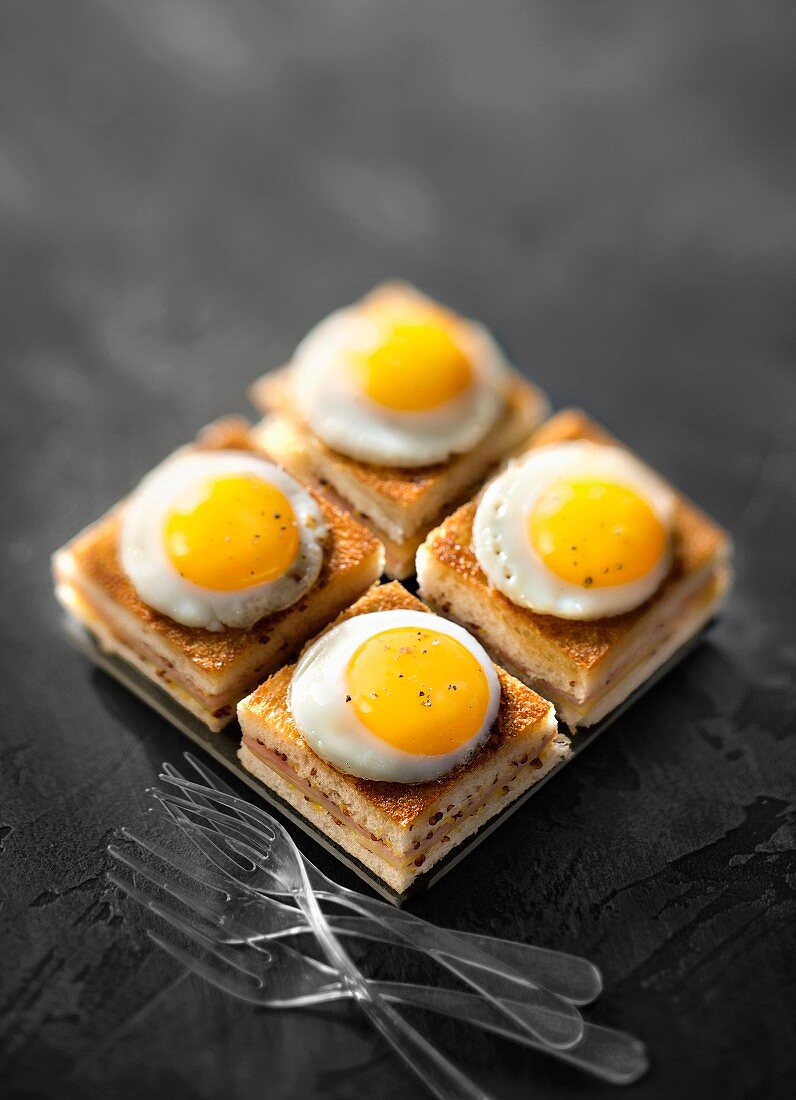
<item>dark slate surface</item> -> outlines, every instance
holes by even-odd
[[[794,854],[794,491],[796,243],[794,239],[792,4],[501,2],[468,5],[324,0],[298,5],[241,0],[88,0],[80,5],[8,0],[0,12],[0,216],[4,472],[2,743],[0,798],[2,1085],[14,1097],[400,1097],[419,1095],[413,1081],[350,1007],[272,1014],[242,1006],[185,977],[144,938],[145,921],[105,886],[106,844],[119,824],[146,825],[144,791],[181,739],[68,648],[48,585],[48,553],[122,494],[157,460],[219,412],[246,409],[245,386],[261,368],[281,362],[310,323],[387,275],[400,274],[494,326],[519,363],[562,404],[584,404],[734,531],[738,545],[738,590],[712,639],[415,908],[431,920],[584,952],[604,967],[608,989],[591,1018],[632,1029],[648,1041],[655,1067],[629,1096],[792,1096],[796,861]],[[519,1048],[427,1018],[422,1025],[497,1097],[603,1095],[612,1091]],[[382,955],[374,969],[410,973],[407,959]]]

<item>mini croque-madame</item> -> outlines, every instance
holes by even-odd
[[[730,582],[730,536],[581,411],[565,409],[535,432],[529,449],[489,484],[477,499],[461,507],[430,533],[418,552],[417,571],[421,595],[428,604],[473,631],[496,660],[555,703],[557,714],[571,728],[593,725],[614,710],[713,616]]]
[[[395,581],[371,589],[303,650],[297,664],[282,668],[237,706],[243,736],[239,757],[244,767],[399,893],[568,756],[569,740],[558,732],[553,706],[491,662],[479,643],[462,628],[433,614]]]
[[[261,378],[252,388],[252,401],[266,416],[254,433],[264,451],[303,480],[310,479],[327,498],[357,515],[385,543],[387,575],[400,578],[413,574],[416,550],[430,529],[480,484],[499,462],[524,442],[549,411],[545,397],[510,366],[496,342],[483,326],[449,311],[406,284],[388,282],[355,304],[332,314],[315,327],[300,344],[287,367]]]
[[[376,537],[351,518],[317,497],[253,449],[247,424],[230,418],[208,428],[193,445],[180,449],[149,474],[128,498],[58,551],[52,559],[58,597],[71,613],[91,631],[105,650],[123,657],[214,731],[223,728],[234,716],[236,703],[323,625],[360,595],[382,572],[383,550]]]

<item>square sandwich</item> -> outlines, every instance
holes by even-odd
[[[384,553],[378,540],[355,520],[315,496],[253,449],[248,424],[232,418],[214,424],[193,444],[174,453],[144,479],[132,494],[53,555],[57,595],[69,612],[87,627],[106,651],[120,655],[213,730],[221,730],[234,716],[236,703],[299,648],[303,642],[361,594],[381,573]]]
[[[335,312],[317,325],[299,345],[289,365],[260,379],[252,388],[252,401],[266,416],[254,433],[264,451],[301,479],[310,481],[327,499],[357,515],[384,542],[388,575],[399,578],[413,574],[416,550],[426,535],[456,505],[467,498],[504,457],[521,445],[549,411],[542,394],[508,364],[501,349],[485,328],[446,309],[406,284],[387,282],[350,307]]]
[[[418,553],[417,571],[422,598],[432,607],[470,629],[498,662],[554,703],[559,717],[571,728],[594,725],[617,707],[711,619],[729,586],[731,542],[728,534],[581,411],[565,409],[535,432],[529,449],[488,485],[479,498],[460,507],[428,536]]]
[[[243,737],[239,757],[243,766],[400,894],[456,846],[502,810],[569,754],[568,739],[558,733],[553,706],[489,660],[481,646],[458,626],[434,615],[396,582],[373,587],[302,651],[298,663],[282,668],[237,706]]]

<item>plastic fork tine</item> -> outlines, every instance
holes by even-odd
[[[150,792],[162,806],[174,816],[195,825],[193,818],[197,817],[218,827],[211,830],[214,835],[222,836],[226,839],[231,836],[246,837],[247,841],[255,843],[271,844],[254,827],[239,819],[211,808],[206,808],[153,787]],[[267,853],[266,849],[258,855],[263,855]]]
[[[164,808],[169,818],[195,845],[204,856],[223,874],[229,876],[234,884],[245,888],[245,884],[240,880],[241,875],[249,875],[256,869],[255,856],[258,861],[263,858],[262,853],[257,853],[252,849],[248,849],[251,854],[245,853],[251,866],[246,867],[230,856],[227,850],[230,846],[229,840],[222,834],[212,828],[200,825],[191,821],[177,808],[166,807],[164,803]],[[224,845],[223,849],[218,841]]]
[[[229,841],[235,840],[250,850],[242,853],[257,861],[267,858],[271,843],[275,837],[266,836],[250,823],[240,820],[218,810],[199,806],[189,801],[174,796],[168,792],[161,792],[155,789],[151,792],[165,808],[177,807],[192,825],[191,814],[219,827],[217,832]]]
[[[187,922],[168,906],[156,901],[130,883],[110,872],[107,877],[109,881],[143,907],[157,916],[176,929],[187,938],[198,944],[224,962],[238,970],[246,976],[260,980],[259,974],[242,963],[243,954],[236,948],[229,946],[223,938],[217,927],[211,925],[206,933],[194,923]],[[253,953],[244,956],[251,961],[255,967],[271,960],[271,953],[257,944],[251,943],[246,945],[255,949]]]
[[[162,773],[172,779],[179,781],[183,780],[184,778],[177,768],[167,762],[162,762]],[[190,797],[192,802],[198,805],[205,807],[210,808],[211,804],[205,796],[192,792]]]
[[[175,870],[189,878],[221,893],[227,898],[231,897],[234,884],[227,876],[212,871],[208,868],[201,866],[182,857],[177,853],[153,840],[146,840],[140,837],[131,830],[125,827],[121,831],[122,836],[135,844],[142,850],[154,855]],[[169,814],[169,819],[173,824],[173,818]]]
[[[179,807],[184,812],[192,813],[238,832],[242,832],[270,845],[275,839],[275,835],[272,829],[267,830],[213,806],[207,806],[201,805],[189,798],[181,797],[169,790],[163,791],[158,788],[151,788],[149,792],[162,802]]]
[[[246,982],[236,975],[224,973],[206,961],[198,959],[193,955],[154,932],[147,931],[148,938],[191,972],[204,979],[220,990],[248,1003],[273,1008],[291,1008],[316,1005],[349,998],[349,993],[332,980],[324,987],[320,987],[308,994],[283,998],[271,997],[266,992],[266,978],[258,978],[256,986]]]
[[[195,771],[206,787],[210,788],[233,799],[237,798],[233,789],[211,770],[207,768],[189,750],[183,753],[184,758],[191,768]],[[164,770],[174,779],[183,783],[190,782],[172,765],[164,765]],[[187,796],[204,805],[210,805],[206,795],[192,792],[183,786]],[[236,817],[245,820],[247,815],[238,808],[233,807],[232,811]]]
[[[224,793],[235,798],[235,793],[232,788],[210,770],[205,767],[192,753],[186,751],[183,755],[188,764],[196,771],[206,785],[221,793]],[[179,778],[185,778],[180,775]]]
[[[213,808],[212,804],[205,795],[194,792],[186,792],[186,796],[187,800],[199,807],[209,809]],[[161,776],[167,776],[176,781],[184,781],[184,777],[175,766],[167,762],[163,762]],[[235,816],[240,817],[240,815]]]
[[[224,974],[215,967],[208,964],[153,931],[149,930],[147,934],[148,938],[185,968],[189,972],[194,973],[219,990],[242,1000],[255,1004],[262,1004],[262,983],[258,978],[248,993],[239,980]]]
[[[274,819],[264,811],[235,795],[194,783],[192,781],[161,774],[159,778],[170,785],[178,788],[186,799],[202,798],[205,802],[215,804],[214,812],[236,821],[259,834],[270,842],[276,841],[278,826]],[[228,812],[224,813],[218,806],[224,806]]]
[[[220,893],[227,903],[250,901],[255,898],[262,904],[264,899],[261,894],[226,871],[214,871],[174,852],[153,841],[143,840],[126,827],[121,834],[136,844],[144,851],[154,855],[195,884],[208,887]],[[222,839],[220,834],[210,830],[209,837],[200,826],[182,823],[164,811],[163,815],[172,825],[176,824],[198,849],[199,855],[209,862],[212,858],[202,845],[213,843],[216,856],[223,860],[224,854],[218,846],[217,841]],[[278,911],[288,911],[294,920],[301,921],[301,912],[285,901],[280,902],[270,899],[269,903],[272,907],[272,913]]]
[[[150,812],[160,817],[172,825],[176,825],[195,846],[204,857],[209,862],[224,876],[229,879],[231,885],[240,886],[237,874],[247,870],[233,860],[221,849],[213,838],[224,840],[223,836],[214,829],[200,826],[192,822],[176,807],[168,807],[162,803],[157,807],[150,808]]]
[[[256,822],[258,826],[271,841],[276,840],[275,820],[264,811],[233,794],[203,786],[184,779],[180,779],[166,774],[161,774],[160,778],[165,782],[178,787],[188,794],[197,794],[205,797],[212,801],[231,808],[239,816],[244,816]]]
[[[221,901],[215,901],[177,884],[147,864],[113,845],[108,845],[108,851],[113,857],[150,882],[183,903],[189,908],[209,920],[222,921],[227,909]]]
[[[148,907],[156,915],[174,927],[189,939],[203,947],[220,960],[247,976],[261,981],[261,976],[257,973],[257,968],[270,964],[272,958],[271,954],[257,943],[247,943],[247,948],[254,948],[254,953],[247,951],[245,956],[256,968],[251,969],[240,961],[244,956],[239,948],[228,945],[221,937],[208,935],[194,925],[187,923],[170,909],[153,901]]]
[[[132,884],[121,878],[112,871],[108,871],[106,875],[107,881],[130,897],[143,907],[149,910],[154,902],[153,898],[139,890]]]
[[[204,853],[227,873],[237,880],[240,874],[249,875],[258,870],[268,861],[271,847],[270,841],[248,822],[232,818],[222,812],[198,806],[169,794],[152,790],[154,795],[178,825]],[[240,856],[247,861],[246,866],[229,854]],[[204,843],[200,842],[198,834],[204,834]],[[212,846],[214,855],[207,849]],[[269,873],[274,872],[269,865]]]
[[[217,776],[203,766],[200,761],[189,752],[184,752],[184,757],[187,762],[198,774],[206,786],[234,798],[236,793]],[[162,766],[164,774],[180,784],[190,782],[176,767],[168,762],[164,762]],[[194,791],[186,792],[187,797],[193,802],[207,808],[211,808],[211,803],[205,794],[200,794]],[[245,819],[245,815],[237,810],[233,810],[234,815],[240,819]]]

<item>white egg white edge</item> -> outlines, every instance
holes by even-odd
[[[169,457],[142,480],[124,506],[119,541],[120,558],[123,569],[143,601],[183,625],[219,632],[228,627],[248,628],[265,615],[289,607],[317,581],[323,561],[324,545],[328,531],[317,501],[289,475],[269,461],[242,451],[198,452],[185,448]],[[164,527],[175,498],[184,488],[212,477],[243,474],[256,476],[274,485],[289,499],[299,527],[300,543],[296,560],[287,574],[272,581],[231,592],[206,589],[180,576],[165,552]]]
[[[507,380],[514,371],[490,332],[477,322],[459,319],[458,323],[465,338],[465,351],[476,375],[469,390],[437,408],[416,413],[386,410],[357,391],[342,366],[353,349],[371,350],[377,338],[374,322],[363,313],[361,307],[353,306],[334,312],[312,329],[296,350],[291,363],[297,404],[310,429],[329,446],[360,461],[404,467],[432,464],[477,446],[496,422],[504,409]]]
[[[575,441],[540,448],[507,467],[484,491],[475,514],[472,537],[475,554],[490,584],[518,605],[563,619],[588,620],[618,615],[639,606],[656,591],[671,567],[671,526],[676,497],[670,487],[650,469],[620,446]],[[648,574],[624,585],[588,589],[557,577],[548,569],[528,538],[528,516],[542,493],[556,477],[579,474],[606,477],[639,493],[648,502],[668,534],[665,552]]]
[[[356,616],[331,629],[305,650],[295,668],[290,687],[288,705],[299,732],[317,754],[342,772],[361,778],[415,784],[437,778],[469,759],[488,738],[500,707],[501,689],[496,670],[486,651],[468,631],[434,614],[407,610],[389,610]],[[487,678],[490,699],[481,730],[471,741],[450,753],[431,756],[418,756],[387,744],[371,733],[359,720],[350,704],[346,704],[345,671],[350,659],[361,644],[382,631],[404,626],[420,628],[446,634],[465,646],[481,665]]]

